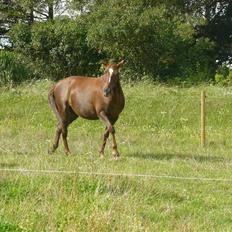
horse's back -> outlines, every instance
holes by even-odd
[[[94,99],[99,89],[99,86],[97,78],[86,77],[78,76],[71,76],[59,81],[55,86],[54,89],[54,95],[58,102],[58,106],[62,107],[63,108],[67,107],[71,107],[75,114],[81,117],[89,119],[98,119],[97,114],[94,105]]]
[[[65,101],[68,101],[70,96],[71,92],[77,92],[79,93],[84,91],[92,86],[95,81],[96,78],[85,77],[79,76],[71,76],[57,82],[53,88],[54,94],[57,95],[57,98],[60,98]]]

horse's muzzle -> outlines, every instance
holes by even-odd
[[[105,97],[106,97],[111,93],[111,89],[112,88],[108,87],[104,89],[103,92]]]

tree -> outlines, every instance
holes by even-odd
[[[217,67],[216,60],[222,63],[231,58],[232,17],[231,2],[227,0],[218,1],[214,0],[132,0],[41,0],[37,1],[33,0],[4,0],[0,5],[1,13],[0,18],[1,26],[0,31],[1,35],[10,35],[13,50],[36,62],[38,72],[45,71],[44,75],[48,75],[57,78],[76,73],[89,74],[97,73],[100,59],[105,58],[118,60],[125,56],[127,61],[125,69],[127,73],[134,77],[146,75],[154,79],[165,80],[178,77],[193,77],[197,80],[207,79],[213,76]],[[76,17],[60,17],[56,15],[63,15],[72,9],[76,11]]]
[[[78,17],[76,21],[69,19],[55,19],[52,21],[41,22],[33,25],[22,24],[17,24],[11,29],[10,35],[14,44],[15,52],[22,54],[26,57],[34,61],[36,68],[43,76],[50,77],[54,79],[59,79],[65,76],[78,74],[89,75],[96,74],[96,71],[99,70],[99,60],[103,58],[103,54],[99,54],[97,50],[88,46],[86,39],[87,28],[86,19],[82,17]]]
[[[19,4],[15,3],[15,1],[11,0],[3,0],[0,4],[0,46],[5,47],[11,45],[5,41],[9,39],[7,35],[6,35],[10,28],[19,21],[19,19],[25,20],[26,18],[25,13],[23,9]]]
[[[194,27],[187,21],[185,15],[181,14],[176,5],[170,3],[164,4],[164,1],[155,1],[141,0],[131,1],[109,0],[95,6],[89,18],[89,27],[87,39],[90,45],[103,51],[110,57],[126,57],[128,67],[140,76],[147,75],[163,80],[169,79],[178,76],[190,76],[200,72],[207,72],[207,70],[214,62],[212,54],[213,50],[213,44],[208,39],[200,38],[196,39]],[[169,8],[173,8],[175,12],[171,13]]]
[[[228,0],[224,0],[222,1],[204,1],[202,5],[202,10],[199,12],[202,13],[206,20],[205,24],[198,27],[198,35],[210,38],[211,40],[215,42],[217,51],[216,60],[217,58],[219,65],[226,61],[232,62],[232,6],[232,2]]]
[[[193,17],[198,18],[201,23],[195,24],[196,35],[198,38],[203,37],[208,38],[215,43],[215,47],[216,51],[215,56],[215,60],[218,60],[218,64],[222,64],[223,62],[228,61],[232,64],[232,44],[231,40],[232,36],[232,0],[176,0],[182,2],[182,6],[183,12],[188,12]]]
[[[22,22],[20,23],[25,23],[31,25],[36,21],[45,21],[54,19],[55,11],[58,15],[63,13],[63,7],[65,11],[68,9],[70,2],[66,0],[65,1],[61,0],[18,0],[19,1],[11,0],[3,0],[0,4],[0,42],[2,41],[2,44],[0,43],[4,48],[7,45],[4,40],[1,40],[1,38],[5,38],[9,39],[6,32],[10,31],[11,27],[17,23]]]

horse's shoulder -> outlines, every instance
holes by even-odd
[[[99,79],[95,77],[83,76],[69,76],[71,77],[67,77],[66,79],[71,80],[71,81],[79,83],[82,82],[87,84],[88,83],[95,83],[99,82]]]

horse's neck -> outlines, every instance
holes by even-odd
[[[123,91],[119,80],[118,82],[115,87],[114,87],[112,91],[114,96],[117,97],[123,96],[123,94],[124,96]]]
[[[116,94],[123,94],[122,87],[121,88],[120,80],[118,80],[118,81],[115,85],[113,89],[113,92]],[[99,80],[103,88],[105,82],[107,81],[107,74],[103,74],[103,75],[99,77]]]
[[[108,76],[105,72],[105,74],[103,74],[100,78],[102,82],[107,82],[108,80],[107,81],[108,77]]]
[[[119,91],[122,91],[122,89],[120,81],[119,80],[116,84],[115,88]]]

